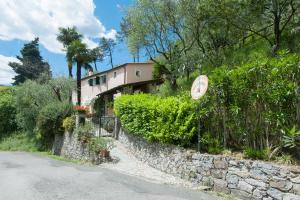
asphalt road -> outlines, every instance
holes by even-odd
[[[116,171],[94,166],[78,165],[66,162],[54,160],[37,154],[24,153],[0,152],[0,200],[91,200],[135,200],[139,199],[160,200],[198,200],[219,199],[207,193],[194,191],[176,187],[149,182],[148,180],[122,174]]]

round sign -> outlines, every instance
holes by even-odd
[[[192,85],[191,91],[191,95],[193,99],[198,99],[203,96],[206,92],[208,87],[208,77],[205,75],[201,75],[197,77],[194,81]]]

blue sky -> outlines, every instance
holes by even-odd
[[[30,0],[0,0],[0,9],[5,12],[0,13],[0,84],[10,84],[14,75],[13,71],[6,65],[10,61],[16,61],[15,56],[19,54],[20,49],[22,48],[23,44],[31,40],[35,37],[40,37],[40,50],[43,57],[50,65],[54,76],[67,75],[67,68],[64,55],[61,45],[55,39],[58,27],[76,26],[85,37],[84,41],[91,47],[97,45],[100,37],[115,38],[116,32],[120,31],[120,23],[124,13],[124,9],[132,4],[134,0],[46,0],[42,1]],[[121,64],[127,62],[131,62],[133,58],[129,55],[125,42],[117,45],[113,55],[114,64]],[[104,62],[98,64],[98,68],[102,70],[110,68],[107,58]]]

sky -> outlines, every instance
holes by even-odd
[[[20,55],[20,50],[24,44],[32,40],[38,36],[40,40],[40,51],[43,58],[50,64],[53,76],[67,76],[67,65],[65,59],[65,54],[62,50],[62,45],[56,39],[57,31],[59,27],[69,27],[76,26],[78,30],[84,37],[83,41],[91,48],[97,45],[101,37],[103,37],[115,39],[117,32],[120,31],[120,23],[125,9],[131,5],[134,0],[21,0],[0,0],[0,85],[8,85],[12,83],[12,79],[15,75],[13,71],[8,65],[9,62],[17,62],[16,55]],[[113,61],[115,65],[134,61],[129,54],[125,42],[118,44],[113,55]],[[111,68],[107,58],[97,65],[98,69],[105,70]]]

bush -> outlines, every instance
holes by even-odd
[[[222,153],[223,149],[221,145],[220,142],[217,138],[212,137],[212,135],[210,133],[206,132],[200,139],[201,149],[209,153],[216,154]]]
[[[300,100],[300,87],[299,83],[300,71],[300,57],[296,54],[286,54],[283,52],[275,58],[269,58],[258,56],[255,57],[248,63],[232,67],[223,66],[215,70],[209,74],[209,87],[206,95],[200,99],[201,109],[201,117],[204,131],[209,131],[213,137],[219,140],[224,148],[231,148],[235,150],[241,150],[242,146],[261,150],[270,148],[270,151],[282,145],[282,139],[285,134],[283,130],[289,130],[297,124],[296,117],[297,105]],[[291,140],[286,142],[295,142],[291,136]]]
[[[70,132],[72,132],[74,130],[76,122],[75,124],[75,117],[73,114],[72,116],[66,117],[63,121],[63,125],[62,125],[64,129]]]
[[[22,132],[16,132],[2,139],[1,141],[0,139],[0,150],[3,151],[21,151],[34,152],[39,150],[37,142],[34,137],[31,137],[28,133]]]
[[[54,134],[60,134],[64,131],[62,126],[63,120],[66,116],[70,116],[72,112],[72,105],[69,99],[72,90],[74,85],[72,80],[64,78],[56,78],[49,81],[43,84],[38,83],[33,81],[26,81],[23,85],[16,87],[16,109],[17,113],[16,117],[18,125],[26,132],[34,133],[35,136],[46,149],[51,147],[54,139]]]
[[[197,120],[195,109],[195,104],[187,98],[183,97],[172,97],[162,98],[157,96],[146,94],[138,94],[134,95],[124,95],[115,99],[115,113],[120,119],[124,128],[130,132],[130,133],[142,136],[148,140],[185,146],[190,144],[197,130]]]
[[[91,150],[95,152],[95,153],[99,153],[102,150],[111,150],[114,146],[113,140],[108,138],[99,137],[95,137],[91,140],[91,144],[90,146]]]
[[[16,131],[17,127],[15,118],[16,112],[14,96],[14,91],[13,87],[0,87],[0,138],[13,132]]]
[[[251,148],[247,148],[244,150],[244,154],[246,158],[256,159],[260,159],[263,160],[268,159],[267,152],[266,150],[259,150]]]
[[[84,143],[88,143],[92,141],[91,140],[94,135],[94,128],[92,124],[93,123],[87,122],[84,124],[80,124],[79,127],[75,128],[75,134],[77,134],[78,138],[78,140]]]

